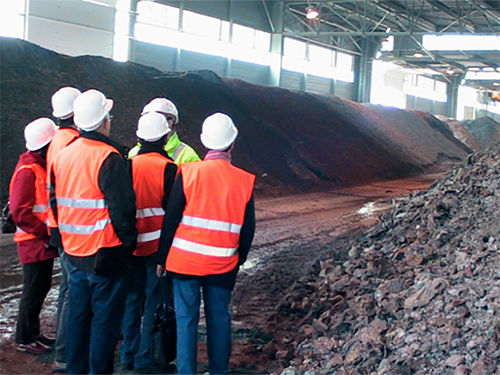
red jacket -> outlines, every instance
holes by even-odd
[[[36,202],[36,196],[35,183],[36,179],[35,174],[32,169],[26,168],[18,172],[15,179],[12,182],[12,187],[9,198],[10,202],[10,208],[14,222],[22,231],[36,235],[35,239],[20,242],[17,244],[20,261],[22,264],[33,263],[55,258],[58,254],[57,249],[49,246],[50,238],[48,234],[47,225],[33,213],[33,208]],[[34,152],[28,151],[20,155],[16,170],[23,165],[36,163],[46,168],[45,162],[40,155]]]

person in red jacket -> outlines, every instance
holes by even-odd
[[[55,340],[47,335],[41,334],[40,329],[39,315],[45,298],[51,287],[53,263],[58,254],[56,248],[50,246],[50,238],[47,226],[47,217],[48,199],[46,191],[46,156],[49,145],[56,131],[56,125],[48,118],[40,118],[27,125],[24,132],[27,151],[21,154],[10,183],[9,195],[11,215],[16,227],[14,240],[17,244],[19,257],[23,270],[23,288],[19,306],[19,312],[16,330],[17,351],[35,354],[46,352],[51,350],[50,346]]]
[[[197,330],[202,289],[207,327],[207,347],[211,374],[227,374],[229,370],[229,360],[231,353],[231,323],[230,302],[239,266],[245,262],[254,236],[255,222],[253,191],[255,176],[231,164],[231,154],[238,132],[230,117],[220,112],[208,117],[203,123],[201,141],[209,151],[203,161],[181,164],[170,197],[162,229],[160,248],[166,259],[165,267],[169,275],[173,277],[174,300],[177,326],[177,365],[179,374],[197,374]]]
[[[156,112],[150,112],[141,116],[138,123],[137,137],[142,146],[138,154],[130,159],[132,174],[133,184],[136,195],[138,242],[133,258],[125,312],[123,323],[123,340],[120,347],[121,361],[122,368],[130,370],[134,368],[139,372],[146,373],[153,365],[151,358],[151,346],[154,320],[159,300],[159,278],[156,273],[157,267],[161,262],[158,258],[158,248],[161,229],[169,196],[177,170],[177,166],[167,153],[164,148],[171,130],[167,119],[162,115]]]
[[[82,93],[74,87],[62,87],[52,95],[51,101],[53,110],[53,116],[57,119],[57,123],[59,127],[49,147],[47,155],[48,187],[50,184],[51,166],[56,157],[61,150],[78,138],[79,132],[73,121],[74,117],[73,104],[77,97]],[[54,346],[55,354],[53,368],[53,372],[62,372],[66,370],[65,329],[65,325],[68,308],[69,270],[69,262],[67,257],[63,250],[59,231],[50,206],[49,207],[48,215],[51,235],[51,244],[58,248],[61,266],[61,280],[59,288],[58,304],[57,309],[56,341]],[[47,194],[50,195],[50,190],[47,190]]]

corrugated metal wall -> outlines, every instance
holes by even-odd
[[[170,71],[175,70],[177,53],[177,49],[135,41],[134,44],[134,57],[133,61],[137,63],[155,68],[162,71]]]
[[[303,90],[303,80],[304,75],[300,73],[284,70],[282,70],[281,75],[281,80],[280,87],[285,89],[292,90]]]
[[[75,56],[88,54],[109,57],[113,56],[114,22],[115,8],[86,2],[78,2],[76,7],[74,1],[60,0],[39,0],[30,1],[28,23],[28,41],[60,53]]]
[[[334,82],[334,94],[339,97],[346,99],[352,100],[354,101],[356,97],[356,91],[355,87],[353,83],[349,83],[338,80]]]
[[[263,85],[269,85],[269,67],[240,61],[236,60],[232,60],[231,67],[231,71],[230,78],[234,78],[243,80],[251,83]]]
[[[306,79],[306,91],[309,92],[321,94],[328,94],[332,93],[332,80],[327,78],[308,75]]]

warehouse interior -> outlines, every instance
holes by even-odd
[[[24,0],[4,4],[0,35],[16,37],[69,56],[91,55],[112,58],[118,61],[131,61],[166,71],[212,70],[221,77],[241,79],[251,83],[322,94],[331,94],[361,103],[366,102],[427,111],[432,114],[470,120],[480,116],[484,111],[499,115],[498,103],[500,51],[500,4],[493,0],[431,0],[401,1],[393,0],[278,1],[260,0],[196,1],[80,0],[64,1]],[[311,10],[318,12],[311,18]]]
[[[248,260],[240,270],[233,296],[233,349],[230,364],[231,374],[342,375],[442,374],[447,375],[497,374],[500,369],[500,286],[499,282],[500,162],[500,3],[496,0],[224,0],[19,0],[0,3],[0,131],[1,147],[0,202],[8,202],[9,183],[19,155],[25,151],[23,127],[38,116],[52,117],[51,95],[61,87],[96,88],[114,100],[111,138],[130,149],[137,143],[137,123],[143,106],[155,97],[169,97],[179,109],[178,136],[202,157],[207,152],[200,141],[200,125],[208,115],[220,111],[231,116],[240,132],[231,156],[233,164],[255,175],[256,233]],[[14,340],[18,303],[22,288],[22,269],[12,235],[0,235],[0,366],[5,374],[52,374],[53,353],[36,356],[17,352]],[[55,265],[51,288],[40,317],[42,327],[54,333],[60,271]],[[208,374],[207,329],[203,319],[199,327],[199,374]],[[116,354],[115,374],[131,374],[121,366]],[[175,365],[154,373],[176,373]]]

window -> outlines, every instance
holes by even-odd
[[[201,36],[216,40],[219,40],[220,36],[221,24],[221,20],[189,11],[183,11],[182,30],[183,32]]]
[[[352,69],[353,62],[353,58],[352,56],[345,53],[340,52],[336,52],[336,62],[335,66],[340,69],[342,70],[351,71]]]
[[[26,37],[24,32],[25,24],[25,1],[2,1],[1,5],[0,20],[0,36],[12,37],[22,39]]]
[[[331,66],[333,61],[332,57],[334,53],[335,52],[330,49],[311,44],[309,46],[309,61],[317,63],[325,64]]]
[[[296,58],[301,59],[305,59],[306,55],[306,43],[304,42],[289,38],[284,38],[284,55],[287,56]]]
[[[243,47],[252,48],[254,47],[254,39],[255,29],[236,24],[233,24],[233,28],[232,43],[239,46]]]
[[[129,13],[130,11],[130,0],[118,0],[118,1],[115,7],[116,8],[115,19],[115,32],[113,50],[113,58],[115,61],[119,61],[123,62],[128,60],[128,39],[130,19]]]
[[[158,26],[174,30],[178,30],[179,20],[179,9],[177,8],[161,4],[149,1],[139,1],[137,8],[138,14],[137,18],[137,22],[149,25]]]

